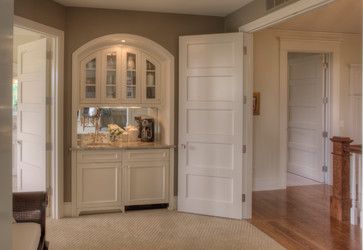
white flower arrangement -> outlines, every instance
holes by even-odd
[[[110,140],[112,141],[116,141],[117,137],[125,132],[125,130],[120,127],[116,124],[109,124],[108,127],[108,131],[110,135]]]

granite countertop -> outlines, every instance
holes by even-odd
[[[143,142],[137,141],[139,142],[125,142],[105,143],[94,143],[82,145],[79,145],[75,147],[72,147],[71,150],[92,150],[105,149],[103,150],[112,149],[159,149],[174,148],[177,146],[173,145],[169,145],[157,142]]]

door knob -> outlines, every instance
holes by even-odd
[[[22,143],[22,141],[21,140],[17,140],[17,143],[21,145]]]
[[[185,144],[181,144],[181,147],[184,149],[186,149],[186,145]]]

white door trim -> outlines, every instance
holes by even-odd
[[[265,28],[270,27],[278,23],[286,20],[293,17],[322,6],[334,1],[336,0],[305,0],[303,1],[298,1],[294,3],[290,4],[275,11],[273,11],[255,20],[240,27],[239,30],[241,32],[255,32]]]
[[[14,26],[21,28],[26,29],[40,33],[52,39],[53,39],[52,50],[53,55],[52,60],[51,90],[52,92],[51,115],[51,139],[52,147],[51,151],[52,159],[51,166],[50,183],[52,195],[51,194],[52,200],[51,202],[52,206],[51,217],[57,219],[63,217],[63,137],[63,97],[64,47],[64,32],[55,28],[26,19],[18,16],[14,16]]]
[[[287,111],[288,103],[288,52],[321,53],[330,53],[332,56],[330,68],[331,75],[329,92],[328,96],[330,105],[329,106],[328,118],[329,130],[328,132],[329,136],[340,136],[340,75],[340,41],[323,38],[322,37],[308,40],[306,34],[305,38],[291,37],[280,37],[280,180],[283,187],[286,188],[287,156],[287,139],[288,110]],[[332,172],[330,168],[328,168],[328,183],[332,183]],[[331,166],[329,156],[329,166]],[[327,152],[330,152],[329,146]]]

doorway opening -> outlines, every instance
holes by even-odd
[[[46,84],[41,84],[42,81],[45,82],[50,73],[46,63],[43,68],[33,67],[42,60],[41,50],[46,50],[46,37],[42,34],[14,26],[13,55],[13,132],[12,154],[13,162],[13,192],[46,191],[47,174],[50,171],[46,169],[46,152],[40,148],[39,142],[40,138],[46,138],[46,130],[42,127],[46,121],[40,117],[46,118],[46,114],[38,113],[37,109],[42,108],[37,106],[41,100],[40,92],[46,94]],[[44,71],[45,80],[39,79],[37,75],[42,73],[39,71]]]
[[[51,59],[48,55],[52,44],[52,40],[47,38],[44,34],[14,26],[13,63],[13,192],[27,192],[46,191],[50,190],[51,156],[47,147],[47,143],[50,143],[50,129],[52,125],[50,119],[50,111],[47,102],[51,97],[50,92],[51,88],[50,84],[51,74]]]
[[[329,141],[328,137],[329,133],[329,101],[330,72],[329,67],[330,55],[327,53],[308,53],[290,52],[288,55],[288,102],[287,107],[288,111],[287,132],[287,186],[295,186],[314,185],[327,183],[328,179],[327,172],[329,168],[329,156],[328,149]]]
[[[48,204],[47,215],[56,219],[62,217],[63,193],[63,68],[64,38],[64,32],[27,19],[15,16],[14,21],[13,66],[13,163],[13,192],[23,192],[46,191],[48,196]]]

